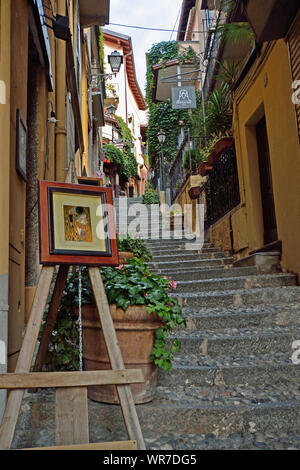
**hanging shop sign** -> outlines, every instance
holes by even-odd
[[[118,265],[118,256],[111,188],[104,188],[97,186],[92,186],[40,181],[40,258],[41,264],[48,265],[61,264],[84,265]]]
[[[196,108],[196,96],[195,87],[193,86],[183,86],[181,87],[172,87],[172,107],[175,109],[189,109]]]

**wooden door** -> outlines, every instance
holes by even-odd
[[[266,121],[265,117],[263,117],[256,127],[257,142],[259,163],[260,179],[264,228],[264,245],[268,244],[277,240],[278,238],[275,208],[273,190],[272,177],[269,148],[267,132]]]

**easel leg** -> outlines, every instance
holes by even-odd
[[[123,360],[110,311],[103,283],[99,268],[89,268],[89,274],[98,310],[101,325],[106,344],[111,366],[113,370],[123,370],[125,369]],[[138,418],[130,386],[128,385],[118,385],[117,389],[124,419],[130,439],[137,441],[139,450],[145,450],[145,445]]]
[[[54,273],[54,267],[43,267],[40,276],[30,316],[19,357],[17,363],[15,373],[25,373],[30,371],[31,364],[35,348],[47,301],[48,294],[50,289],[51,283]],[[6,450],[10,449],[12,443],[22,401],[24,390],[12,390],[9,395],[0,430],[0,450]]]
[[[48,313],[42,336],[36,359],[34,367],[34,372],[41,372],[46,356],[48,347],[58,314],[58,310],[61,304],[61,300],[62,296],[65,286],[69,270],[69,266],[61,265],[59,269]]]

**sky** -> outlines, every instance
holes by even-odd
[[[110,0],[110,23],[114,23],[168,29],[173,29],[182,4],[182,0]],[[109,24],[105,28],[130,36],[132,39],[136,72],[139,84],[143,93],[145,92],[146,61],[145,56],[146,52],[150,49],[153,44],[163,41],[170,41],[172,32],[160,32],[156,31],[140,30],[116,26]],[[176,33],[173,33],[172,38],[176,40]],[[175,29],[177,29],[179,18],[178,18]]]

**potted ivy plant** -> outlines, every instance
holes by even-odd
[[[135,368],[142,369],[145,379],[144,383],[131,385],[133,396],[136,404],[150,402],[153,398],[157,380],[157,367],[170,371],[172,367],[173,354],[180,350],[181,345],[177,338],[169,338],[170,331],[185,322],[178,301],[170,296],[170,289],[176,288],[176,283],[167,278],[151,273],[147,264],[137,258],[132,258],[127,265],[121,265],[117,267],[101,267],[101,273],[117,335],[126,368]],[[106,370],[111,368],[102,332],[97,309],[90,284],[87,271],[85,267],[82,271],[82,298],[83,352],[84,366],[86,370]],[[119,403],[116,386],[89,386],[89,397],[96,401],[115,404]],[[68,295],[73,297],[73,304],[78,305],[78,274],[76,271],[68,281]]]

